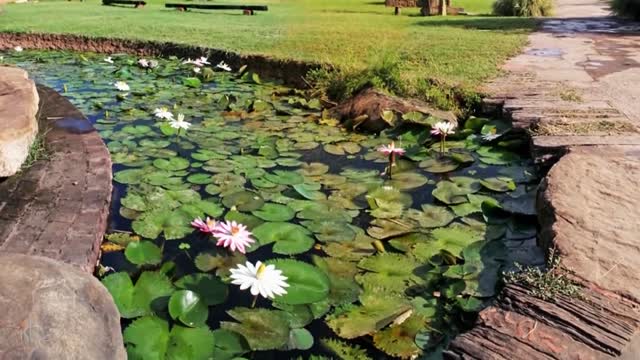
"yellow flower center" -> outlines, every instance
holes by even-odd
[[[259,279],[260,279],[264,272],[266,268],[266,265],[263,263],[262,262],[258,269],[256,273],[256,278]]]
[[[240,228],[236,226],[232,226],[231,229],[231,235],[234,236],[240,232]]]

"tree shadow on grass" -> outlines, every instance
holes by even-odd
[[[429,27],[457,27],[480,30],[509,31],[509,32],[518,31],[529,31],[534,29],[538,25],[538,20],[530,18],[504,17],[486,16],[481,16],[467,17],[459,16],[446,18],[440,17],[434,17],[427,20],[417,22],[415,25]]]

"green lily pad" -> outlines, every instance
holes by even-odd
[[[123,318],[134,318],[140,316],[153,314],[152,304],[157,301],[168,298],[173,293],[174,289],[169,279],[163,273],[146,271],[141,274],[134,286],[132,281],[128,274],[123,272],[114,273],[107,276],[102,280],[103,285],[109,290],[120,313]]]
[[[173,157],[169,159],[158,159],[154,160],[153,165],[158,168],[163,170],[172,171],[182,170],[188,168],[190,163],[187,159],[179,157]]]
[[[268,261],[269,264],[273,264],[278,269],[282,271],[284,276],[288,279],[285,281],[289,284],[286,294],[277,297],[278,302],[291,305],[310,304],[324,300],[328,297],[330,288],[330,282],[328,277],[321,270],[314,266],[304,262],[288,259],[277,259]]]
[[[427,159],[420,162],[418,165],[426,171],[433,173],[445,173],[453,171],[457,169],[460,165],[460,163],[448,157],[436,157]]]
[[[228,208],[234,208],[240,211],[245,211],[250,212],[259,209],[264,205],[264,201],[262,197],[258,194],[253,192],[247,191],[240,191],[225,196],[221,202]]]
[[[252,214],[263,220],[267,221],[278,222],[282,222],[290,220],[295,217],[295,211],[289,207],[285,205],[270,203],[266,203],[258,210],[252,212]]]
[[[272,173],[265,174],[265,179],[272,182],[277,184],[288,185],[293,185],[300,184],[304,182],[304,177],[297,172],[281,170],[276,170]]]
[[[500,192],[505,192],[515,190],[516,186],[515,182],[511,178],[503,177],[492,177],[494,178],[489,178],[481,180],[480,179],[480,183],[486,188],[493,191]]]
[[[175,286],[182,289],[190,290],[198,294],[203,302],[208,306],[223,304],[227,297],[228,289],[227,285],[214,275],[202,273],[196,273],[194,274],[186,275],[175,282]]]
[[[480,182],[472,178],[464,177],[453,177],[448,181],[441,181],[437,183],[436,187],[431,194],[437,199],[446,204],[459,204],[467,201],[466,195],[479,191],[481,187]]]
[[[280,254],[298,254],[308,251],[313,246],[314,242],[310,232],[302,226],[296,224],[281,222],[267,222],[253,229],[253,234],[261,246],[274,243],[273,252]]]
[[[428,204],[422,204],[422,212],[414,209],[409,209],[406,213],[406,217],[417,222],[421,227],[430,228],[442,227],[447,225],[452,222],[455,217],[446,207],[439,206]]]
[[[178,290],[171,295],[168,308],[172,319],[179,320],[184,324],[191,327],[203,326],[208,318],[208,309],[206,304],[198,294],[190,290]]]
[[[140,241],[138,242],[130,242],[127,246],[125,251],[125,255],[128,261],[134,264],[139,265],[156,265],[160,263],[162,259],[162,252],[160,248],[153,243],[149,241]]]
[[[428,178],[421,174],[413,172],[402,172],[397,174],[393,174],[392,179],[388,183],[399,190],[405,190],[414,189],[420,187],[424,185],[428,182]]]
[[[290,328],[286,316],[282,311],[276,310],[269,310],[260,308],[252,309],[237,307],[227,312],[230,316],[238,322],[221,321],[220,328],[240,334],[247,340],[249,347],[253,350],[274,350],[279,349],[285,346],[289,339]]]

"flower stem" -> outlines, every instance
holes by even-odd
[[[255,295],[252,302],[251,307],[252,308],[254,308],[256,304],[258,297],[258,295]]]
[[[391,181],[392,177],[392,170],[395,165],[395,155],[392,151],[389,156],[389,163],[388,172],[389,178]]]

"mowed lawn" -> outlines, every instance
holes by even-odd
[[[69,33],[93,36],[166,41],[199,45],[247,54],[261,54],[273,57],[322,62],[341,67],[361,68],[376,61],[385,53],[395,53],[401,60],[403,78],[410,84],[419,79],[434,79],[453,85],[475,88],[484,80],[496,75],[499,65],[507,58],[517,53],[526,42],[526,35],[534,26],[533,20],[485,16],[490,13],[492,0],[453,0],[454,6],[460,6],[479,16],[419,17],[419,9],[403,9],[401,16],[393,16],[393,8],[386,8],[383,2],[372,0],[219,0],[214,3],[234,3],[269,4],[269,12],[260,12],[255,16],[243,16],[240,11],[196,11],[182,12],[163,8],[164,1],[147,0],[148,6],[142,9],[102,6],[98,0],[82,1],[43,1],[35,3],[5,5],[0,13],[0,31]]]

